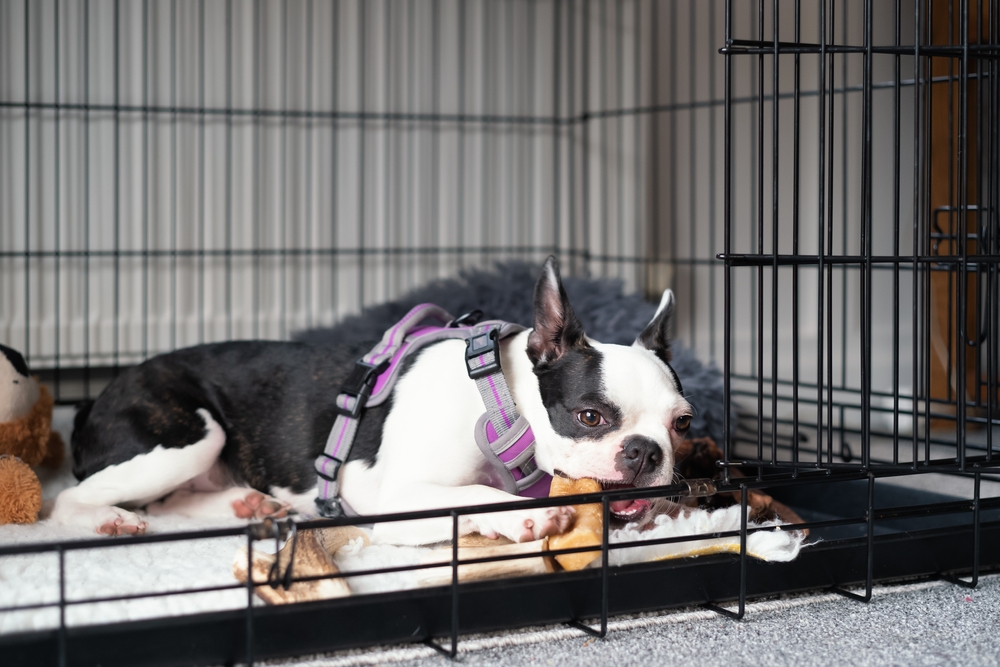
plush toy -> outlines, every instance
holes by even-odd
[[[61,464],[65,449],[60,435],[51,429],[53,398],[48,389],[31,376],[23,356],[15,350],[0,344],[0,450],[0,524],[17,523],[31,523],[37,520],[42,498],[40,481],[30,466],[41,465],[56,468]]]

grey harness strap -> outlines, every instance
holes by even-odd
[[[434,304],[422,304],[412,309],[403,319],[386,332],[379,344],[359,360],[335,401],[337,415],[323,452],[314,463],[318,478],[318,495],[316,502],[320,514],[325,517],[342,516],[345,510],[339,498],[338,472],[348,458],[364,408],[381,404],[390,394],[406,357],[430,343],[446,339],[466,339],[466,364],[469,375],[475,381],[487,411],[480,419],[475,434],[477,444],[498,473],[504,490],[522,495],[547,496],[550,477],[534,464],[534,437],[525,419],[519,415],[502,372],[499,341],[525,329],[519,325],[498,321],[489,321],[473,326],[466,325],[479,311],[456,319]],[[426,325],[432,319],[436,324]]]
[[[475,328],[467,344],[466,361],[470,377],[474,379],[487,411],[480,419],[475,429],[476,441],[487,460],[493,465],[501,480],[503,489],[511,494],[534,497],[547,497],[551,477],[536,466],[534,458],[535,439],[529,423],[517,410],[499,364],[499,341],[514,330],[505,331],[505,327],[516,327],[516,332],[523,331],[523,326],[504,324],[497,328],[493,322]]]

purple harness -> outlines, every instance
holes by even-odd
[[[340,517],[346,512],[339,498],[338,472],[350,453],[363,410],[367,407],[382,404],[389,396],[406,357],[430,343],[448,339],[466,340],[465,364],[470,378],[474,380],[487,409],[477,422],[474,435],[478,446],[501,480],[499,487],[512,494],[538,498],[548,496],[551,476],[537,467],[534,457],[535,439],[528,421],[518,413],[501,368],[499,341],[524,330],[523,326],[495,320],[474,324],[480,312],[476,311],[456,319],[435,304],[422,304],[415,307],[401,320],[386,332],[379,344],[359,360],[336,399],[337,416],[323,452],[316,460],[315,467],[319,479],[317,505],[323,517]]]

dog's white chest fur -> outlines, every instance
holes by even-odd
[[[415,485],[458,487],[471,485],[498,486],[499,482],[475,441],[474,429],[485,408],[474,381],[469,378],[464,365],[465,342],[461,340],[445,340],[424,350],[409,372],[399,380],[394,389],[393,406],[384,423],[382,444],[372,467],[365,461],[351,461],[341,471],[341,495],[354,510],[362,515],[398,511],[401,502],[408,504],[419,502],[421,509],[450,507],[445,497],[433,493],[426,503],[400,497]],[[501,361],[505,378],[519,410],[531,421],[531,411],[544,410],[536,388],[532,392],[532,383],[537,384],[524,351],[528,332],[522,332],[501,342]]]

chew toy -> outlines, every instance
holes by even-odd
[[[549,537],[549,550],[556,550],[589,546],[600,546],[602,542],[602,508],[600,503],[573,506],[576,511],[573,527],[566,533]],[[554,477],[551,484],[549,497],[594,493],[601,491],[600,483],[591,479],[572,480],[560,477]],[[601,556],[600,550],[556,555],[555,560],[566,570],[574,571],[582,569]]]
[[[338,527],[333,528],[298,532],[294,546],[290,539],[276,554],[270,554],[257,550],[253,551],[252,574],[256,595],[269,604],[282,604],[350,596],[351,590],[345,578],[320,579],[294,583],[288,589],[269,585],[272,568],[277,559],[280,573],[286,571],[294,553],[294,577],[322,576],[340,573],[331,556],[353,539],[361,538],[366,546],[370,544],[367,535],[360,529],[353,527]],[[233,572],[236,579],[245,584],[247,580],[247,548],[243,545],[237,552],[233,562]]]
[[[22,355],[15,350],[0,344],[0,524],[29,524],[37,520],[42,503],[42,489],[40,481],[31,467],[41,465],[55,469],[61,465],[65,448],[59,433],[51,429],[52,415],[54,400],[48,389],[32,376]]]
[[[543,539],[522,543],[495,544],[491,546],[460,546],[458,553],[459,560],[470,560],[518,554],[538,554],[538,557],[458,565],[458,580],[462,582],[508,577],[551,573],[554,569],[548,558],[543,557],[548,548],[547,543],[548,537]],[[452,571],[450,567],[424,570],[418,575],[418,583],[422,586],[434,586],[447,585],[452,582]],[[452,557],[452,549],[448,547],[433,551],[421,559],[421,564],[448,563]]]

